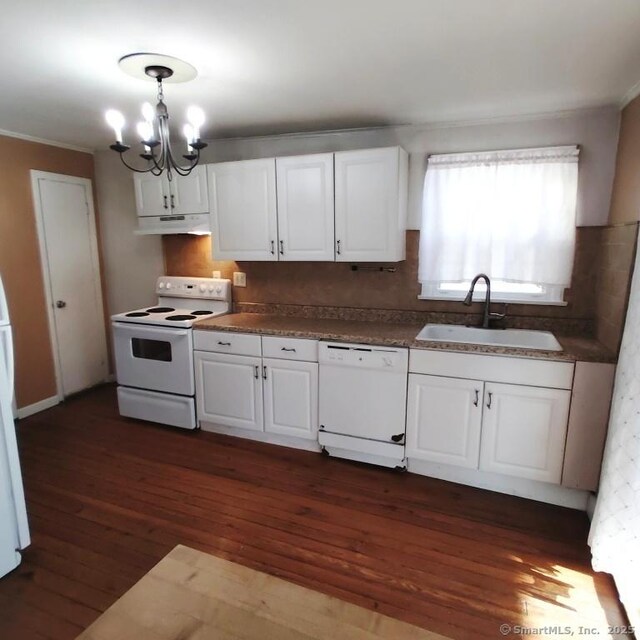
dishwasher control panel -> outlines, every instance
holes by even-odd
[[[391,371],[398,370],[406,370],[408,359],[408,349],[400,348],[343,343],[325,343],[321,342],[319,346],[319,363],[362,368],[371,368]]]

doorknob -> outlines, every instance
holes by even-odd
[[[55,302],[57,308],[65,308],[66,306],[66,302],[62,300],[59,300]]]

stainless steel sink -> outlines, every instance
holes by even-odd
[[[427,324],[415,338],[420,341],[429,341],[486,345],[520,348],[538,350],[562,351],[562,347],[552,333],[545,331],[522,330],[516,329],[488,329],[455,325],[433,324]]]

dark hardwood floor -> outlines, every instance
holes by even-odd
[[[606,638],[606,625],[626,622],[609,575],[591,572],[587,544],[588,520],[583,513],[422,477],[355,464],[310,453],[200,432],[189,432],[123,419],[117,415],[114,387],[106,385],[19,423],[18,433],[33,541],[18,569],[0,581],[0,639],[73,639],[179,542],[455,638],[501,638],[500,624],[540,627],[547,625],[596,626]]]

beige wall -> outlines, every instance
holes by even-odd
[[[55,374],[50,340],[31,186],[30,170],[34,169],[80,177],[94,179],[94,162],[91,154],[18,139],[0,135],[0,270],[6,290],[14,333],[16,368],[16,400],[19,408],[41,401],[56,394]]]
[[[109,285],[107,293],[108,308],[111,315],[146,305],[156,304],[155,283],[157,277],[164,274],[164,265],[162,251],[161,237],[156,235],[140,236],[134,233],[137,226],[132,174],[120,161],[118,157],[111,149],[95,153],[95,163],[97,198],[100,211],[100,224],[105,278]]]
[[[640,95],[628,104],[622,111],[613,190],[610,214],[610,223],[615,224],[638,221],[640,217]]]

